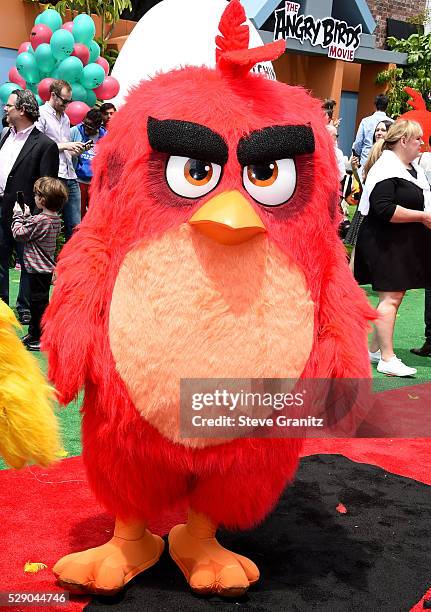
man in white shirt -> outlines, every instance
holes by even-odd
[[[23,191],[25,203],[33,210],[34,206],[33,186],[36,180],[42,176],[57,177],[59,162],[58,148],[52,140],[38,131],[34,124],[39,115],[38,103],[30,90],[15,90],[10,95],[4,108],[10,128],[5,131],[0,141],[0,299],[9,304],[9,260],[14,247],[21,267],[20,287],[16,305],[20,322],[27,325],[30,319],[29,284],[27,272],[23,263],[23,246],[13,239],[11,228],[13,210],[17,197],[17,191]]]
[[[357,133],[355,141],[352,146],[352,148],[356,156],[360,157],[361,166],[364,165],[368,157],[373,144],[374,133],[377,126],[382,120],[394,121],[386,115],[386,111],[388,104],[388,98],[383,94],[378,94],[375,99],[375,103],[376,111],[370,116],[363,118],[360,123]]]
[[[69,118],[65,113],[66,108],[72,100],[72,88],[65,80],[54,80],[50,87],[50,98],[40,109],[40,118],[36,125],[40,131],[48,136],[57,143],[60,159],[60,164],[58,176],[67,188],[69,193],[68,199],[63,209],[63,216],[65,227],[65,237],[67,241],[72,234],[73,230],[81,221],[81,200],[80,191],[72,160],[72,156],[81,154],[84,149],[82,143],[72,141]]]

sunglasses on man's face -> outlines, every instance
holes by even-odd
[[[71,103],[72,101],[72,99],[66,99],[62,97],[58,94],[54,92],[56,97],[65,105],[67,105]]]

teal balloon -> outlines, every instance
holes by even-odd
[[[87,95],[86,102],[89,107],[93,107],[96,103],[97,99],[96,95],[92,89],[87,89],[86,92]]]
[[[70,56],[73,51],[74,43],[75,41],[73,35],[68,31],[64,29],[59,29],[53,33],[50,42],[51,50],[53,55],[55,59],[59,60],[63,60]]]
[[[37,87],[38,83],[34,83],[28,82],[26,84],[26,88],[33,92],[35,94],[37,94],[38,90]]]
[[[80,59],[74,56],[62,60],[58,67],[58,71],[60,78],[70,83],[80,82],[83,72],[83,65]]]
[[[92,63],[96,61],[100,55],[100,47],[96,41],[92,40],[88,46],[90,52],[90,56],[89,63]]]
[[[60,15],[56,10],[52,9],[47,9],[39,14],[35,21],[35,24],[43,24],[49,27],[51,30],[53,32],[61,28],[62,24],[62,19]]]
[[[38,94],[35,94],[35,97],[38,104],[38,106],[40,106],[44,104],[43,100],[42,100]]]
[[[104,69],[99,65],[94,63],[90,63],[84,67],[82,76],[81,80],[81,84],[87,89],[93,89],[99,86],[104,81],[105,75]]]
[[[87,90],[79,83],[73,83],[72,86],[72,100],[75,101],[81,101],[87,103]]]
[[[36,60],[34,55],[27,52],[23,52],[17,56],[16,63],[16,67],[21,76],[23,77],[26,82],[37,83],[40,79],[40,75]]]
[[[46,74],[50,74],[54,68],[56,64],[56,60],[53,55],[50,44],[46,43],[42,43],[36,48],[35,52],[35,56],[40,72]]]
[[[13,91],[17,89],[21,90],[23,88],[18,85],[14,83],[9,82],[5,82],[0,88],[0,98],[2,105],[6,104],[8,99],[12,92]]]
[[[86,14],[79,14],[74,18],[73,22],[72,33],[76,43],[77,42],[88,44],[92,40],[95,34],[95,25],[92,18]]]

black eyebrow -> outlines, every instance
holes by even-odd
[[[284,126],[274,126],[268,127],[255,131],[240,139],[237,149],[237,155],[239,163],[243,166],[252,164],[263,163],[280,159],[291,158],[301,154],[313,153],[315,149],[315,141],[312,128],[308,125],[286,125]]]
[[[227,161],[228,157],[228,147],[225,141],[220,135],[204,125],[186,121],[169,119],[170,120],[158,120],[149,116],[147,127],[149,142],[152,148],[156,151],[206,161],[213,162],[223,166]]]

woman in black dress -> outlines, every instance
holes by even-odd
[[[355,277],[359,284],[371,284],[379,297],[377,312],[379,317],[375,322],[375,329],[370,346],[370,360],[376,364],[379,372],[396,376],[410,376],[416,374],[416,369],[406,366],[395,354],[393,348],[393,334],[397,311],[407,289],[431,287],[431,194],[425,174],[416,161],[422,144],[422,129],[417,122],[403,120],[395,122],[389,129],[385,139],[374,147],[380,147],[381,154],[368,173],[361,201],[360,210],[365,216],[360,228],[356,247],[355,268]]]

